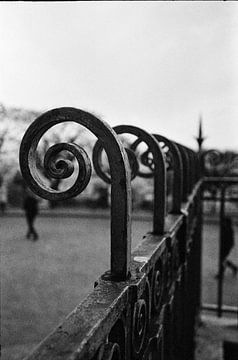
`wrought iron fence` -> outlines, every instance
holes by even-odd
[[[201,152],[201,171],[203,175],[203,182],[202,201],[215,202],[219,204],[218,223],[219,228],[218,247],[218,258],[217,281],[217,304],[203,304],[203,309],[207,310],[216,311],[218,317],[221,317],[224,312],[229,313],[235,313],[238,315],[238,306],[228,306],[223,303],[224,268],[224,262],[228,254],[223,249],[232,245],[227,243],[231,242],[231,231],[224,233],[224,226],[227,218],[232,219],[227,213],[226,204],[230,203],[234,203],[238,204],[238,198],[237,194],[229,194],[229,190],[235,187],[237,193],[238,187],[238,177],[234,170],[237,171],[238,155],[233,153],[223,153],[213,149]],[[230,230],[232,225],[229,225]]]
[[[71,188],[62,192],[49,188],[40,177],[36,164],[36,152],[38,143],[45,132],[53,126],[62,122],[73,121],[84,126],[98,138],[94,147],[92,159],[95,171],[105,181],[111,184],[111,268],[96,281],[94,289],[87,297],[33,352],[27,359],[92,359],[96,360],[137,359],[193,359],[194,339],[196,321],[200,306],[201,252],[201,197],[202,181],[200,177],[199,157],[195,152],[160,135],[152,135],[138,127],[121,125],[113,129],[108,125],[91,114],[75,108],[61,108],[52,110],[42,115],[31,124],[24,136],[20,150],[20,164],[22,173],[29,187],[37,194],[47,199],[60,200],[77,195],[86,187],[90,179],[91,165],[89,157],[79,145],[62,143],[52,146],[45,155],[44,164],[51,177],[68,178],[74,171],[73,162],[58,159],[58,155],[63,149],[71,152],[77,160],[79,167],[77,178]],[[154,178],[153,223],[150,233],[144,234],[142,243],[131,253],[131,182],[137,176]],[[169,169],[173,172],[172,209],[168,214],[167,207],[166,178]],[[135,140],[125,149],[120,139],[121,134],[131,134]],[[103,171],[102,160],[102,152],[105,151],[109,162],[109,171]],[[146,150],[139,151],[141,142],[145,144]]]

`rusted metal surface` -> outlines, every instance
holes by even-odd
[[[48,188],[41,182],[36,174],[35,153],[37,145],[44,132],[57,123],[64,121],[75,121],[92,131],[98,138],[93,151],[93,162],[96,172],[112,186],[111,235],[111,269],[100,277],[95,284],[95,288],[88,296],[35,350],[27,359],[32,360],[55,359],[119,360],[148,359],[189,360],[193,359],[195,325],[200,303],[200,263],[201,241],[201,194],[202,182],[195,173],[195,154],[190,150],[159,135],[154,136],[134,126],[118,126],[113,129],[93,116],[78,109],[63,108],[53,110],[41,116],[29,128],[23,139],[20,154],[20,162],[23,175],[33,191],[46,198],[60,198],[61,194]],[[130,205],[130,181],[136,176],[154,177],[154,211],[153,232],[144,235],[143,240],[133,252],[130,251],[130,224],[131,220]],[[52,176],[66,177],[73,172],[72,165],[61,161],[55,164],[53,157],[61,150],[66,148],[75,156],[83,170],[79,182],[83,184],[63,194],[63,198],[81,191],[90,178],[90,162],[84,151],[75,144],[57,144],[47,152],[45,163]],[[166,177],[165,154],[161,142],[168,147],[171,164],[174,170],[173,209],[169,215],[166,211]],[[134,135],[138,138],[125,150],[120,140],[120,135],[125,133]],[[108,174],[103,171],[100,161],[103,149],[107,153],[110,167]],[[147,145],[147,150],[138,155],[138,145],[143,142]],[[145,174],[140,167],[140,162],[150,170]]]

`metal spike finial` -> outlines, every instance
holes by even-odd
[[[200,151],[201,151],[203,142],[204,142],[205,138],[203,135],[202,126],[202,117],[200,114],[199,121],[199,128],[198,137],[196,139],[198,144],[199,150]]]

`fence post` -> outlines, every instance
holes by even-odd
[[[171,141],[165,137],[158,134],[154,134],[154,137],[158,140],[156,141],[161,142],[165,144],[168,148],[168,152],[170,152],[172,156],[172,163],[174,171],[173,188],[173,201],[172,212],[175,213],[180,213],[181,209],[182,197],[183,175],[183,167],[181,155],[179,151],[178,146],[172,141]]]
[[[219,224],[220,224],[219,229],[219,251],[218,272],[218,286],[217,301],[218,307],[217,312],[217,316],[220,317],[222,316],[222,312],[223,292],[223,282],[224,274],[222,261],[223,256],[222,251],[222,241],[225,241],[222,237],[223,221],[224,221],[225,213],[225,195],[226,189],[224,185],[222,183],[221,190],[221,200],[220,205]]]
[[[182,161],[183,177],[182,197],[182,200],[185,201],[187,200],[187,197],[190,191],[189,182],[189,162],[188,155],[185,149],[181,144],[177,143],[175,143],[179,149]]]

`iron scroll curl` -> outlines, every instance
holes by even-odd
[[[126,150],[131,168],[131,181],[137,176],[147,178],[154,177],[154,203],[153,226],[153,233],[163,234],[164,230],[165,217],[166,213],[166,172],[164,155],[155,137],[139,127],[128,125],[120,125],[113,128],[117,135],[122,135],[129,134],[138,137]],[[110,183],[110,176],[101,170],[100,157],[102,150],[101,142],[97,142],[93,150],[93,161],[95,170],[97,173],[105,182]],[[139,159],[135,154],[136,148],[142,141],[147,145],[148,149],[146,152],[142,153]],[[139,167],[139,161],[146,167],[151,171],[148,173],[143,173]],[[152,154],[152,158],[148,157]]]
[[[44,157],[44,167],[50,177],[57,179],[65,179],[70,177],[73,173],[75,169],[72,161],[65,159],[56,160],[57,157],[61,152],[66,150],[72,154],[77,161],[79,169],[77,177],[73,185],[68,189],[63,191],[52,189],[40,178],[36,164],[36,150],[38,142],[38,138],[34,139],[31,144],[31,148],[29,148],[28,158],[26,158],[27,154],[25,151],[25,143],[29,145],[29,138],[27,134],[22,140],[20,152],[20,167],[24,178],[27,184],[31,189],[34,192],[38,195],[48,200],[64,200],[76,196],[84,190],[90,181],[91,173],[91,163],[87,154],[83,148],[76,144],[72,143],[61,143],[51,146],[47,151]]]
[[[206,175],[211,176],[211,175],[215,176],[216,174],[216,170],[217,166],[221,165],[223,161],[223,155],[219,150],[215,149],[209,149],[209,150],[202,152],[201,156],[202,164],[202,171],[204,175]]]
[[[22,174],[28,186],[38,195],[46,199],[63,200],[77,195],[83,191],[89,182],[91,174],[91,166],[89,158],[83,148],[76,144],[68,143],[62,143],[54,145],[48,149],[44,159],[44,164],[48,172],[51,176],[61,178],[66,178],[70,176],[74,170],[72,163],[67,160],[61,160],[55,161],[56,156],[63,150],[69,151],[77,160],[79,165],[79,169],[77,178],[73,185],[65,191],[57,191],[48,187],[39,176],[36,164],[36,153],[37,147],[42,136],[52,127],[63,122],[75,122],[85,127],[95,135],[103,146],[108,158],[110,168],[111,180],[111,275],[114,279],[125,279],[129,273],[131,248],[131,198],[130,175],[130,168],[125,150],[113,129],[108,124],[89,113],[79,109],[68,107],[64,107],[51,110],[38,117],[28,128],[21,142],[19,157],[20,166]]]
[[[148,146],[148,150],[141,156],[141,160],[144,165],[148,167],[152,171],[152,175],[154,180],[154,199],[153,222],[153,232],[159,234],[163,234],[164,230],[165,223],[166,209],[166,175],[165,160],[164,155],[160,147],[158,142],[153,135],[140,128],[135,126],[124,125],[120,125],[113,128],[117,134],[123,134],[128,133],[137,136],[138,139],[131,146],[131,150],[136,151],[136,143],[142,141]],[[150,153],[152,154],[153,158],[149,158]],[[143,174],[139,173],[138,176],[143,176]],[[145,176],[151,177],[151,174]]]
[[[97,358],[97,360],[120,360],[122,359],[120,350],[120,346],[116,343],[114,343],[108,342],[110,343],[103,344],[100,349]]]

